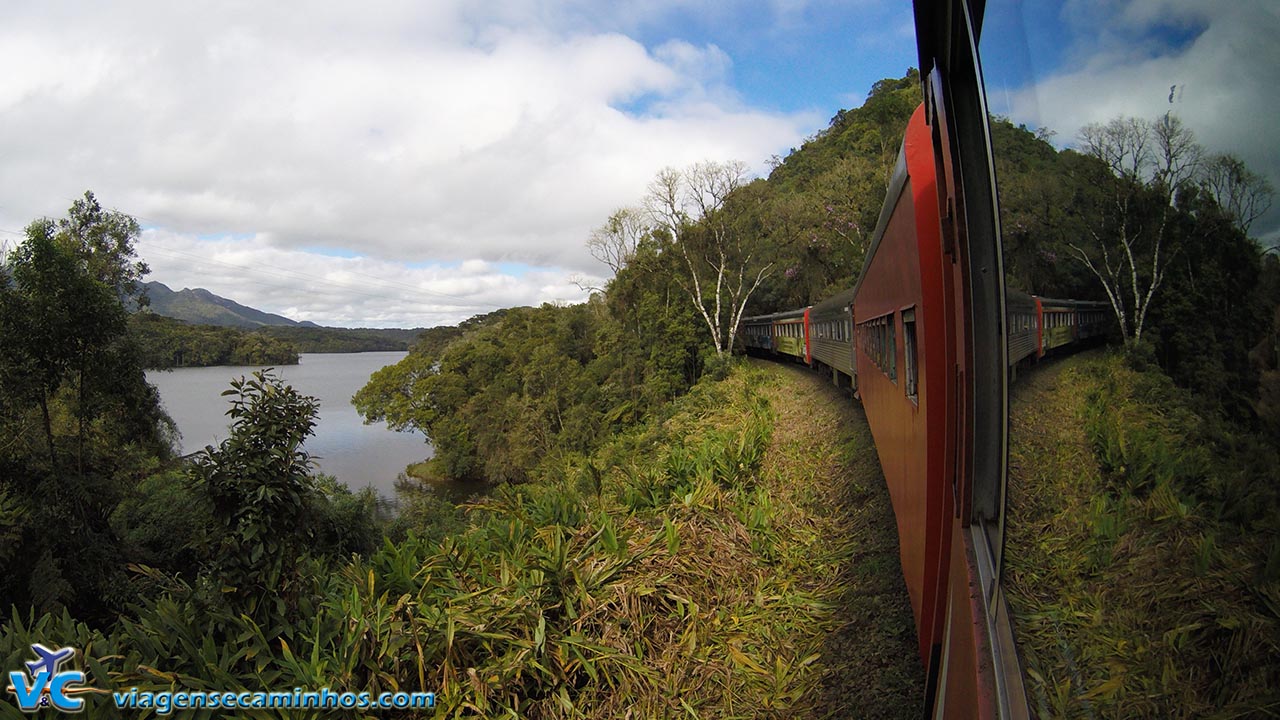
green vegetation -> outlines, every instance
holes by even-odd
[[[74,203],[64,220],[40,219],[27,226],[25,241],[0,262],[0,440],[0,573],[0,604],[54,612],[69,606],[88,619],[103,620],[133,594],[107,517],[140,477],[152,472],[168,454],[167,426],[152,388],[146,384],[121,299],[134,294],[146,267],[134,260],[132,245],[140,230],[133,218],[103,210],[91,193]]]
[[[207,325],[191,325],[184,322],[143,311],[130,316],[130,332],[137,344],[143,366],[149,369],[162,369],[224,365],[293,365],[298,363],[298,352],[293,345],[274,338],[262,331],[249,331],[238,328]]]
[[[1006,577],[1033,703],[1044,717],[1241,717],[1275,713],[1280,706],[1280,667],[1274,662],[1280,649],[1280,522],[1276,448],[1222,420],[1196,411],[1199,403],[1158,371],[1134,372],[1116,356],[1095,354],[1066,360],[1028,376],[1014,396],[1010,486]]]
[[[425,331],[421,329],[376,329],[287,326],[262,327],[258,332],[267,337],[294,346],[302,353],[338,353],[400,351],[408,350],[418,336]]]
[[[623,208],[592,234],[590,250],[616,273],[604,289],[583,306],[519,308],[474,319],[451,334],[430,330],[404,361],[377,373],[353,400],[369,421],[385,420],[394,428],[422,431],[437,450],[435,458],[419,474],[433,480],[522,482],[538,477],[565,458],[589,453],[615,433],[641,421],[687,390],[703,373],[717,373],[736,328],[732,318],[746,308],[775,309],[782,303],[806,304],[847,285],[856,274],[874,226],[907,120],[919,101],[919,76],[912,70],[905,78],[876,83],[864,107],[838,114],[830,126],[776,166],[769,179],[742,185],[735,164],[702,163],[682,171],[664,170],[651,186],[645,209]]]
[[[693,384],[702,365],[696,329],[689,307],[666,302],[673,292],[671,279],[660,268],[671,259],[649,254],[653,266],[627,267],[620,273],[607,300],[597,297],[587,304],[568,307],[517,308],[465,327],[460,338],[432,353],[428,344],[419,345],[401,362],[378,371],[353,400],[368,420],[386,420],[392,428],[423,431],[436,449],[425,475],[435,478],[495,482],[524,482],[539,476],[566,457],[587,453],[614,433],[659,408]]]
[[[1262,374],[1277,369],[1272,320],[1280,306],[1280,261],[1247,235],[1249,218],[1231,210],[1240,194],[1250,192],[1270,193],[1269,186],[1241,187],[1213,181],[1223,158],[1208,158],[1176,117],[1168,114],[1151,123],[1127,117],[1085,129],[1081,150],[1056,151],[1049,142],[1051,131],[1032,132],[997,118],[992,127],[999,176],[1008,286],[1043,296],[1116,301],[1114,338],[1123,341],[1136,362],[1156,362],[1179,386],[1191,388],[1206,414],[1221,413],[1250,431],[1275,422],[1273,405],[1263,401]],[[1168,153],[1124,155],[1116,149],[1130,135]],[[1129,165],[1116,165],[1121,155]]]
[[[186,492],[208,499],[221,547],[192,583],[148,570],[140,577],[155,585],[129,616],[107,630],[94,630],[64,614],[13,615],[0,642],[0,660],[18,663],[34,640],[82,647],[91,683],[98,687],[199,688],[330,687],[336,689],[437,691],[443,716],[521,717],[697,716],[749,713],[916,716],[920,689],[905,592],[896,570],[894,543],[872,536],[893,523],[887,496],[875,470],[863,462],[870,448],[865,423],[814,448],[807,425],[832,418],[814,418],[806,400],[828,392],[817,379],[773,367],[763,371],[738,367],[722,382],[705,381],[655,419],[606,443],[597,454],[552,467],[542,482],[506,487],[470,509],[466,525],[448,537],[427,541],[411,527],[403,539],[326,570],[327,559],[286,548],[300,530],[283,523],[311,493],[297,452],[275,453],[254,437],[278,437],[287,448],[307,432],[307,401],[263,376],[237,383],[230,393],[238,412],[234,436],[203,460]],[[877,683],[849,683],[849,662],[861,656]],[[284,511],[267,515],[242,499],[264,493]],[[265,573],[288,581],[246,592]],[[852,409],[830,402],[828,414],[848,418]],[[93,716],[116,717],[114,709],[99,703]],[[881,639],[903,649],[886,654]]]
[[[153,581],[128,570],[131,564],[145,563],[179,578],[206,577],[232,557],[258,564],[268,560],[246,542],[264,542],[277,575],[294,566],[301,541],[290,544],[279,528],[252,524],[283,516],[293,507],[292,527],[306,527],[305,547],[314,557],[366,551],[381,542],[371,493],[355,495],[311,475],[299,445],[310,429],[312,405],[271,380],[257,378],[238,389],[245,392],[232,408],[239,434],[191,468],[175,467],[170,443],[171,427],[143,373],[143,355],[125,306],[136,305],[145,266],[135,261],[133,247],[140,228],[130,217],[104,210],[88,192],[62,220],[40,219],[28,226],[25,241],[0,262],[0,436],[0,569],[7,581],[0,586],[0,603],[43,613],[69,611],[96,624],[111,624]],[[290,503],[260,515],[277,495]],[[276,579],[257,573],[253,580],[276,587]],[[239,538],[233,554],[226,544]]]
[[[85,198],[62,220],[38,220],[0,268],[0,602],[13,607],[0,634],[0,661],[17,668],[34,641],[78,646],[96,687],[257,689],[269,687],[437,691],[447,717],[918,716],[923,690],[889,507],[865,422],[817,380],[780,367],[748,368],[731,360],[733,314],[805,305],[846,287],[859,270],[908,117],[919,101],[919,75],[877,82],[863,108],[842,112],[763,180],[742,184],[730,162],[661,173],[643,209],[618,210],[595,234],[593,248],[615,274],[585,305],[510,309],[422,333],[404,361],[378,372],[353,400],[366,418],[425,433],[438,453],[399,485],[399,515],[388,520],[371,492],[354,493],[312,471],[304,444],[314,425],[315,402],[263,373],[231,386],[232,437],[186,464],[171,457],[165,420],[141,369],[154,358],[187,363],[215,348],[249,363],[285,349],[371,349],[386,332],[283,327],[242,333],[127,315],[146,269],[132,258],[138,224]],[[1096,359],[1016,388],[1032,401],[1015,418],[1007,570],[1036,704],[1047,714],[1190,715],[1211,711],[1274,712],[1280,565],[1275,474],[1280,407],[1280,263],[1257,252],[1240,217],[1206,187],[1122,177],[1083,153],[1057,152],[1036,134],[997,121],[1014,285],[1042,294],[1105,295],[1083,261],[1067,262],[1080,236],[1108,237],[1158,216],[1162,241],[1190,263],[1169,263],[1125,361]],[[431,487],[459,480],[491,489],[464,509]],[[1150,253],[1153,235],[1136,234],[1131,249]],[[1068,378],[1056,395],[1033,383]]]

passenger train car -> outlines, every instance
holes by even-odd
[[[858,327],[854,317],[853,304],[856,289],[851,288],[808,308],[743,318],[744,345],[748,353],[766,357],[785,357],[807,364],[831,377],[833,383],[853,387],[855,383],[853,328]],[[1007,362],[1013,379],[1016,369],[1058,352],[1082,347],[1105,336],[1113,314],[1106,302],[1052,299],[1009,290],[1006,296]],[[865,340],[870,354],[895,369],[897,359],[885,357],[884,350],[896,329],[886,322],[868,322]],[[903,312],[902,327],[905,371],[914,388],[918,352],[914,310]]]
[[[1104,333],[1109,311],[1100,303],[1045,298],[1005,291],[994,167],[977,47],[985,4],[982,0],[917,0],[914,7],[924,100],[908,123],[896,169],[860,276],[850,289],[808,307],[744,319],[743,332],[748,351],[807,363],[854,389],[865,409],[891,497],[898,530],[901,562],[916,624],[919,654],[927,672],[927,716],[938,718],[1019,718],[1031,715],[1000,578],[1003,553],[1008,435],[1007,386],[1016,368]]]

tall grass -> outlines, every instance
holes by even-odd
[[[1041,717],[1247,717],[1280,715],[1280,591],[1270,556],[1275,546],[1275,502],[1237,509],[1233,504],[1269,494],[1250,485],[1275,485],[1276,474],[1243,477],[1247,458],[1223,442],[1222,428],[1193,412],[1187,398],[1156,372],[1136,373],[1115,356],[1074,357],[1030,376],[1013,404],[1007,579],[1029,683]]]
[[[725,382],[706,383],[677,402],[670,414],[622,437],[591,457],[563,456],[542,482],[504,487],[469,507],[467,528],[444,539],[413,535],[334,569],[304,558],[297,581],[307,584],[298,612],[265,627],[217,602],[217,593],[139,568],[165,589],[108,632],[93,630],[65,615],[36,617],[13,614],[0,637],[0,659],[16,669],[34,641],[79,647],[92,685],[104,689],[293,690],[434,691],[440,707],[426,717],[580,718],[585,717],[779,717],[810,708],[823,680],[822,641],[833,626],[831,602],[838,590],[816,579],[811,535],[778,519],[793,508],[778,502],[779,480],[764,481],[761,469],[774,432],[773,408],[760,389],[774,383],[758,370],[737,368]],[[90,698],[92,717],[119,717],[107,698]],[[288,717],[354,717],[350,712],[297,711]],[[210,717],[206,711],[175,711],[174,717]],[[249,712],[244,717],[282,717],[280,711]],[[17,711],[0,697],[0,710]]]

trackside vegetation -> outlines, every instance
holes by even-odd
[[[174,457],[171,426],[142,370],[148,364],[247,359],[319,346],[353,348],[405,337],[300,327],[232,335],[135,315],[146,267],[133,252],[140,226],[86,194],[62,218],[33,221],[20,244],[0,261],[0,663],[21,669],[33,642],[75,647],[92,686],[103,689],[431,691],[438,695],[433,717],[919,717],[925,694],[887,494],[864,418],[848,398],[799,370],[732,359],[727,318],[690,287],[753,270],[745,314],[805,306],[846,288],[861,268],[908,117],[920,100],[918,72],[874,84],[863,107],[841,112],[770,172],[702,205],[681,189],[658,222],[651,207],[619,210],[592,238],[615,275],[583,305],[506,309],[421,333],[405,359],[376,373],[352,401],[366,418],[425,436],[437,453],[401,483],[395,507],[316,474],[305,446],[315,424],[315,403],[267,372],[240,378],[226,390],[232,436],[189,461]],[[1009,285],[1039,294],[1101,298],[1096,278],[1070,254],[1077,239],[1166,218],[1161,237],[1177,254],[1123,358],[1090,355],[1040,367],[1015,384],[1007,575],[1035,706],[1044,717],[1164,717],[1277,713],[1280,550],[1276,469],[1280,464],[1280,263],[1257,245],[1208,188],[1188,184],[1170,197],[1161,181],[1115,176],[1096,160],[998,118],[993,127],[1006,210]],[[460,506],[433,488],[461,480],[488,493]],[[1132,217],[1111,207],[1118,196],[1136,198]],[[101,695],[87,716],[118,716]],[[17,711],[0,695],[0,715]]]
[[[1198,409],[1198,402],[1156,369],[1134,370],[1117,355],[1096,352],[1059,361],[1022,378],[1013,395],[1008,535],[1006,578],[1033,705],[1041,717],[1085,718],[1090,717],[1178,718],[1271,716],[1280,711],[1280,551],[1275,475],[1279,462],[1275,448]]]
[[[13,610],[0,649],[0,660],[20,662],[32,641],[81,647],[92,683],[100,688],[207,689],[322,687],[357,690],[430,690],[438,694],[437,716],[530,717],[748,717],[778,715],[912,717],[918,712],[921,679],[909,627],[910,609],[896,566],[896,545],[880,532],[893,520],[876,468],[864,461],[871,449],[865,423],[817,445],[810,441],[805,423],[778,423],[811,414],[805,401],[823,394],[817,379],[776,368],[738,367],[723,381],[705,380],[656,418],[615,438],[589,457],[565,463],[554,481],[506,486],[468,508],[465,529],[437,541],[412,534],[335,566],[313,556],[284,564],[270,558],[299,556],[270,546],[254,551],[254,528],[272,520],[212,509],[225,528],[221,547],[239,547],[195,584],[150,570],[141,575],[160,586],[109,631],[94,629],[62,613],[38,616]],[[282,431],[306,433],[306,402],[260,376],[233,387],[242,430],[283,411],[298,422]],[[224,486],[230,456],[240,464],[281,464],[273,477],[296,477],[296,457],[258,456],[244,433],[202,462],[200,485]],[[115,717],[107,698],[92,698],[94,717]],[[280,484],[274,502],[295,508],[288,484]],[[853,407],[832,402],[827,414],[853,419]],[[251,585],[266,575],[279,578],[273,585]],[[273,535],[296,538],[296,532],[277,528]]]

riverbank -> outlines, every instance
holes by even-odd
[[[301,393],[318,398],[320,405],[314,435],[306,440],[304,448],[317,462],[319,472],[332,474],[354,491],[372,485],[382,497],[395,497],[395,481],[408,465],[432,456],[432,449],[421,434],[393,432],[383,423],[365,424],[349,400],[367,381],[373,372],[404,357],[404,352],[303,354],[298,364],[276,368],[276,374]],[[181,455],[195,452],[228,437],[227,399],[222,396],[232,379],[250,375],[258,366],[221,367],[148,371],[147,380],[159,390],[161,402],[181,433],[177,449]]]

